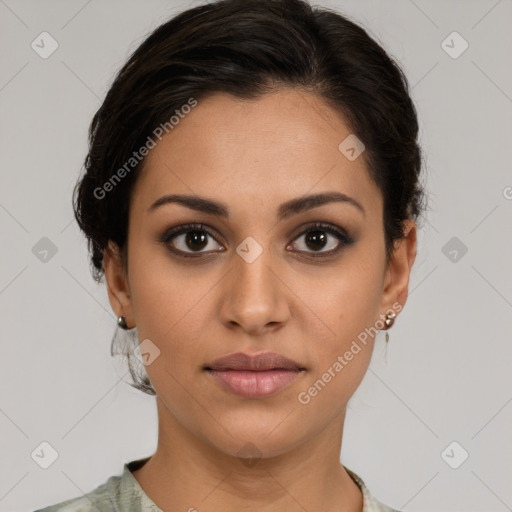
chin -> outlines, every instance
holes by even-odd
[[[292,450],[303,442],[307,436],[306,432],[299,432],[295,422],[282,421],[288,413],[284,413],[277,417],[273,416],[263,421],[260,415],[245,415],[239,422],[232,420],[226,425],[226,431],[220,427],[214,432],[204,433],[214,447],[227,455],[247,460],[265,459],[279,456]]]

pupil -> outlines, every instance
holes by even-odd
[[[306,243],[310,249],[322,249],[326,244],[326,238],[325,233],[319,230],[310,231],[306,238]]]
[[[186,240],[187,246],[193,250],[197,249],[199,250],[203,248],[207,245],[207,239],[206,241],[207,236],[204,232],[196,231],[191,231],[187,233]],[[194,248],[194,244],[199,244],[197,245]]]

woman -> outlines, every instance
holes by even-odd
[[[418,121],[405,78],[399,67],[362,28],[335,12],[311,7],[302,0],[224,0],[189,9],[156,29],[133,54],[118,75],[91,124],[86,170],[75,191],[75,215],[89,242],[93,274],[99,282],[104,274],[110,302],[121,328],[135,333],[140,346],[127,356],[136,388],[156,396],[159,425],[157,450],[152,456],[126,464],[122,473],[86,495],[43,509],[49,511],[231,510],[368,512],[394,510],[375,500],[361,478],[339,462],[346,405],[366,373],[377,333],[390,328],[407,300],[409,277],[416,253],[416,225],[424,207],[420,182],[421,152],[417,143]]]

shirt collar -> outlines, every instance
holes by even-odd
[[[121,512],[133,512],[133,510],[141,510],[151,512],[163,512],[146,494],[132,473],[135,470],[141,467],[150,457],[134,460],[125,464],[123,470],[119,486],[119,494],[116,498],[118,502],[117,504]],[[355,473],[344,466],[345,470],[358,486],[362,492],[363,500],[363,508],[362,512],[398,512],[378,501],[370,492],[361,478]]]

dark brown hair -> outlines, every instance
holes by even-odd
[[[350,129],[365,145],[364,157],[371,177],[382,191],[384,206],[383,218],[387,261],[392,254],[394,241],[403,238],[403,220],[411,218],[417,220],[424,208],[425,194],[420,183],[421,151],[417,141],[418,127],[417,114],[409,93],[407,80],[400,67],[364,29],[341,14],[324,8],[312,7],[304,0],[220,0],[187,10],[158,27],[134,52],[119,72],[91,123],[89,134],[89,151],[85,161],[85,172],[76,186],[73,196],[75,216],[88,241],[93,276],[99,283],[103,277],[103,252],[110,239],[117,244],[125,259],[130,196],[141,162],[130,161],[134,154],[147,143],[157,127],[167,122],[193,99],[199,101],[214,92],[226,92],[238,98],[251,99],[281,87],[291,87],[315,93],[340,113]]]

